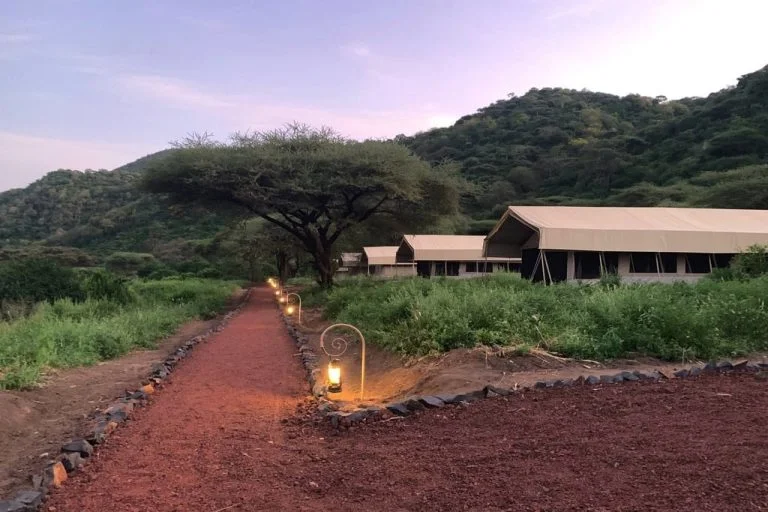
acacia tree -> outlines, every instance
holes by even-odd
[[[333,285],[334,244],[344,233],[361,224],[372,220],[396,222],[405,229],[413,229],[433,223],[441,217],[458,214],[461,183],[453,166],[446,164],[433,167],[397,143],[371,140],[361,142],[345,139],[328,128],[316,129],[304,125],[294,124],[280,130],[235,135],[226,143],[214,141],[207,135],[191,137],[178,144],[175,151],[149,168],[143,182],[144,188],[152,192],[166,194],[176,203],[199,202],[215,208],[240,207],[280,228],[294,237],[312,257],[319,285],[326,287]]]

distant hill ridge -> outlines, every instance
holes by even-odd
[[[737,85],[704,97],[668,101],[665,97],[619,96],[602,93],[554,88],[532,89],[523,96],[500,100],[458,120],[453,126],[394,138],[433,163],[447,158],[459,162],[464,176],[478,185],[478,196],[465,204],[466,213],[477,221],[473,231],[482,234],[509,204],[579,204],[644,206],[659,205],[768,208],[768,66],[740,78]],[[159,198],[139,192],[135,187],[142,171],[172,150],[159,151],[111,171],[54,171],[26,188],[0,193],[0,246],[14,246],[32,242],[78,247],[101,253],[116,251],[151,251],[155,243],[177,239],[198,239],[210,237],[220,228],[220,219],[204,213],[173,215]]]

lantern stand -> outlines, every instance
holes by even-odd
[[[290,307],[290,298],[293,296],[297,298],[298,300],[298,314],[297,316],[298,324],[301,325],[302,302],[300,295],[298,293],[292,292],[293,293],[288,293],[286,296],[286,305]]]
[[[353,325],[340,323],[332,325],[325,329],[320,336],[320,348],[328,355],[331,360],[328,368],[333,367],[338,370],[338,376],[339,384],[336,392],[340,391],[340,383],[341,377],[337,358],[345,353],[349,345],[347,340],[342,337],[333,338],[330,343],[331,352],[326,348],[325,341],[326,334],[330,331],[337,328],[344,328],[352,330],[360,338],[362,350],[361,353],[362,359],[361,363],[360,400],[362,401],[364,397],[365,365],[366,359],[366,354],[365,339],[361,331]]]

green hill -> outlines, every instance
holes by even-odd
[[[623,96],[555,88],[533,89],[522,96],[501,100],[462,118],[451,127],[396,138],[425,159],[435,162],[449,158],[459,163],[466,178],[477,185],[477,194],[465,202],[466,214],[478,221],[472,229],[483,233],[508,204],[686,205],[724,207],[768,208],[768,67],[741,77],[737,85],[704,97],[670,101],[663,97]],[[187,240],[209,240],[223,227],[223,219],[200,211],[172,213],[158,197],[145,194],[135,189],[143,169],[172,150],[166,150],[144,157],[112,171],[54,171],[26,188],[0,193],[0,248],[37,244],[78,247],[102,256],[117,251],[162,253],[168,245]]]

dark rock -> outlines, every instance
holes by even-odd
[[[559,380],[555,380],[552,384],[552,387],[557,388],[570,387],[573,383],[573,379],[557,379]]]
[[[457,396],[458,402],[456,403],[463,402],[472,402],[484,398],[485,396],[484,390],[480,390],[461,394]]]
[[[714,361],[710,361],[704,366],[703,371],[706,372],[713,372],[717,371],[717,363]]]
[[[745,370],[749,362],[747,359],[744,359],[733,363],[733,368],[736,370]]]
[[[27,508],[26,505],[14,500],[9,501],[0,501],[0,512],[26,512],[32,509]]]
[[[366,410],[359,410],[349,414],[344,418],[342,418],[342,423],[349,425],[360,422],[364,420],[369,416],[369,412]]]
[[[640,380],[638,376],[637,376],[633,373],[629,371],[622,371],[621,374],[624,380],[627,381],[636,381]]]
[[[689,376],[693,377],[698,376],[702,374],[702,369],[698,367],[692,367],[689,371]]]
[[[759,371],[761,368],[759,364],[754,362],[750,362],[745,365],[745,370],[748,371]]]
[[[538,381],[534,384],[534,388],[537,389],[542,389],[547,387],[547,381]]]
[[[485,397],[506,396],[510,394],[510,391],[506,389],[497,387],[492,385],[487,385],[484,389]]]
[[[612,376],[612,382],[617,383],[623,382],[625,380],[623,375],[620,373]]]
[[[326,396],[326,391],[327,391],[325,386],[319,383],[315,383],[313,387],[312,392],[315,397],[322,397]]]
[[[423,410],[426,406],[420,402],[418,398],[406,398],[402,403],[411,411],[416,411]]]
[[[758,362],[760,363],[756,363],[759,368],[764,369],[768,369],[768,362]]]
[[[114,412],[109,414],[109,420],[114,422],[121,423],[125,421],[128,417],[128,413],[126,411],[122,410],[118,410]]]
[[[585,381],[585,377],[580,375],[575,379],[572,381],[571,385],[576,386],[580,386],[584,385]]]
[[[597,376],[593,375],[589,375],[585,380],[586,385],[595,385],[599,383],[600,383],[601,379]]]
[[[65,453],[60,459],[65,469],[68,473],[72,473],[85,463],[84,459],[83,459],[79,453],[75,452],[71,452],[69,453]]]
[[[732,371],[734,368],[732,363],[728,361],[725,361],[718,364],[717,367],[719,371]]]
[[[600,378],[600,382],[603,383],[613,383],[613,376],[609,375],[601,375]]]
[[[386,406],[386,409],[396,415],[401,416],[406,416],[410,414],[410,411],[406,405],[402,403],[395,403]]]
[[[86,458],[91,456],[94,450],[93,446],[87,441],[83,439],[79,439],[66,444],[62,447],[61,451],[65,453],[79,453],[81,456]]]
[[[418,399],[422,404],[428,408],[439,408],[445,405],[443,401],[439,398],[434,396],[425,396]]]
[[[332,426],[336,428],[339,426],[342,418],[346,414],[339,412],[335,412],[330,414],[329,415],[329,416]]]
[[[43,475],[39,474],[37,474],[32,476],[32,484],[34,489],[38,490],[42,488],[43,487],[44,479]]]
[[[87,439],[87,441],[93,444],[97,445],[102,443],[106,438],[114,429],[115,423],[110,422],[102,420],[97,423],[94,427]]]
[[[688,377],[690,373],[689,370],[685,369],[681,369],[674,372],[674,376],[679,378],[683,378]]]
[[[650,374],[646,372],[639,370],[634,370],[632,373],[641,380],[650,379],[652,378]]]
[[[42,492],[38,490],[23,490],[16,493],[14,497],[14,501],[23,505],[28,508],[22,510],[36,510],[42,503],[44,496]]]
[[[138,391],[131,393],[127,398],[135,400],[147,400],[148,396],[144,391],[138,390]]]
[[[437,398],[446,404],[455,404],[459,402],[460,402],[459,397],[461,395],[442,394],[444,395],[437,395],[436,398]]]

